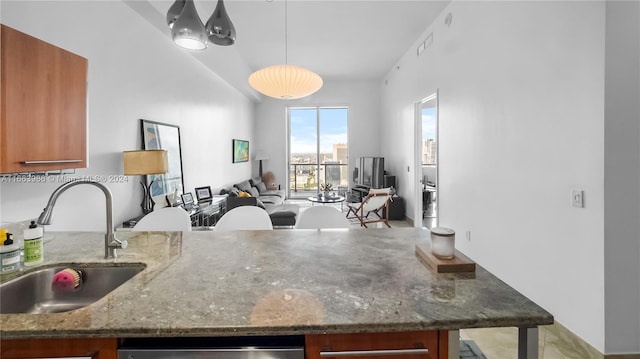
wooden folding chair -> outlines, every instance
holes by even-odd
[[[362,227],[368,228],[367,224],[382,222],[388,227],[391,228],[388,222],[389,206],[389,202],[391,199],[391,188],[385,188],[381,189],[371,189],[366,197],[359,203],[347,203],[348,211],[346,215],[347,219],[358,218]],[[374,219],[368,219],[368,216],[372,213],[378,217]],[[379,212],[385,208],[385,216],[383,217]],[[355,217],[348,217],[352,212]]]

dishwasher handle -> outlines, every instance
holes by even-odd
[[[320,357],[351,357],[370,356],[407,355],[424,354],[428,354],[429,350],[426,348],[421,349],[399,349],[377,350],[364,350],[342,351],[320,351]]]

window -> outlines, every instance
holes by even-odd
[[[331,184],[332,190],[338,193],[345,192],[348,186],[348,146],[347,139],[348,117],[348,107],[292,107],[287,109],[289,128],[289,196],[299,198],[312,195],[318,192],[320,184]]]

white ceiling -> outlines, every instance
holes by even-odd
[[[358,80],[381,79],[420,36],[450,1],[423,0],[401,1],[363,0],[288,0],[287,5],[287,25],[288,63],[306,67],[317,73],[325,79]],[[224,47],[211,44],[207,50],[191,53],[197,58],[234,86],[258,100],[260,96],[247,85],[247,78],[250,73],[263,67],[285,62],[285,0],[227,0],[224,4],[238,34],[235,45]],[[169,0],[123,0],[170,39],[170,32],[165,22],[166,12],[173,2]],[[201,19],[205,23],[215,8],[217,0],[194,0]]]

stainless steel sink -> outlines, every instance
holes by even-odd
[[[78,264],[60,265],[39,269],[16,278],[0,285],[0,313],[4,314],[15,313],[29,313],[33,314],[65,312],[81,308],[93,303],[130,279],[145,268],[145,264],[90,264],[82,265]],[[52,289],[52,282],[54,275],[65,268],[79,269],[82,274],[82,281],[79,287],[71,291],[63,291]]]

